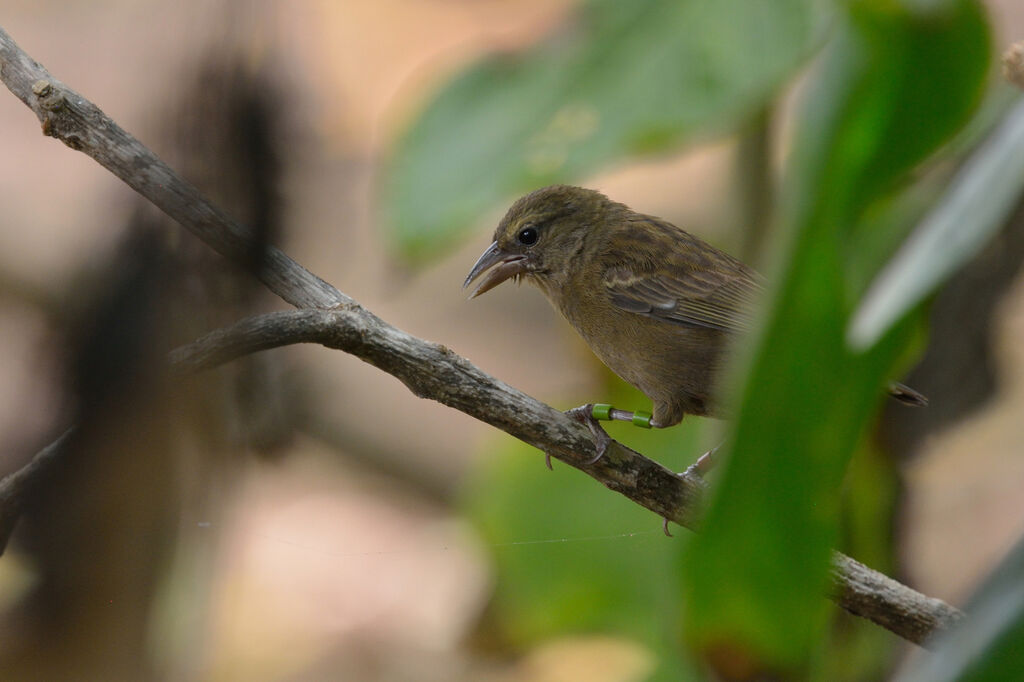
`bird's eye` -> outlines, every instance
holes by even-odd
[[[519,231],[517,237],[518,243],[528,246],[535,244],[538,238],[538,233],[535,227],[527,227]]]

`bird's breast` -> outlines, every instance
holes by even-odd
[[[680,413],[701,414],[715,413],[712,396],[720,367],[725,335],[717,330],[680,324],[639,315],[615,307],[607,297],[602,297],[594,290],[578,290],[560,298],[549,297],[565,318],[577,331],[599,359],[620,377],[647,395],[655,404],[655,409],[661,403]]]

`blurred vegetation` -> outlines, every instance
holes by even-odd
[[[781,266],[774,275],[760,334],[736,367],[737,417],[731,428],[733,456],[719,475],[702,533],[685,556],[683,577],[690,640],[707,656],[727,655],[745,669],[799,670],[822,640],[829,613],[820,595],[826,586],[829,550],[836,540],[839,490],[849,461],[879,403],[883,387],[913,340],[912,327],[902,323],[866,352],[854,353],[845,343],[845,330],[851,307],[846,246],[848,236],[873,227],[862,220],[874,203],[894,189],[912,167],[963,124],[979,97],[988,61],[987,33],[979,6],[968,2],[935,3],[926,10],[889,3],[851,3],[841,15],[806,94],[782,192],[780,243],[784,243]]]
[[[383,203],[397,250],[412,260],[426,260],[480,217],[517,194],[555,181],[570,182],[640,154],[680,152],[688,145],[717,136],[740,134],[772,108],[787,85],[811,66],[782,176],[766,184],[777,189],[776,212],[763,220],[776,229],[766,270],[772,282],[758,330],[739,352],[730,387],[738,416],[728,424],[726,464],[715,471],[704,533],[670,540],[637,529],[657,528],[649,514],[565,468],[549,473],[518,444],[503,445],[469,486],[467,506],[493,549],[499,578],[487,630],[507,646],[524,648],[549,637],[608,631],[641,643],[659,657],[652,679],[699,679],[704,665],[741,677],[768,672],[787,678],[873,680],[885,675],[895,638],[868,624],[841,618],[823,597],[830,547],[843,546],[881,570],[891,570],[889,516],[896,489],[892,467],[866,440],[888,382],[920,352],[926,330],[923,299],[981,246],[1020,196],[1024,175],[1005,159],[1024,158],[1024,141],[1004,135],[998,155],[976,142],[1013,115],[1005,90],[979,110],[992,60],[987,17],[975,0],[732,1],[638,2],[584,1],[564,28],[520,54],[494,56],[471,66],[439,91],[398,143],[384,184]],[[616,428],[611,435],[679,470],[708,445],[699,419],[665,433]],[[878,273],[889,266],[920,283],[914,294],[889,303],[886,317],[850,347],[850,321]],[[909,234],[954,209],[963,238],[943,240],[941,279],[934,276],[929,259],[891,260]],[[996,204],[983,221],[943,200],[954,168],[973,152],[964,168],[1005,169],[999,188],[976,184],[969,206]],[[999,655],[1024,645],[1019,626],[1024,605],[1015,604],[1014,616],[985,632],[994,645],[972,649],[983,661],[973,669],[1000,671]],[[646,399],[609,377],[605,393],[581,398],[642,407]],[[1022,590],[1021,574],[1003,571],[986,590]],[[980,672],[970,679],[1007,679]],[[766,166],[738,172],[770,173]]]
[[[418,261],[440,253],[453,236],[464,233],[486,212],[525,188],[535,188],[570,178],[577,178],[632,155],[662,153],[679,145],[730,131],[773,98],[821,37],[826,5],[813,0],[667,2],[663,0],[594,0],[582,4],[573,19],[561,30],[525,53],[495,55],[469,67],[436,95],[401,140],[384,183],[384,206],[398,251],[408,259]]]

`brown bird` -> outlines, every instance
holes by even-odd
[[[498,225],[491,245],[480,257],[465,280],[464,287],[487,273],[470,297],[478,296],[508,279],[521,277],[537,286],[609,368],[652,400],[653,416],[585,405],[592,417],[626,420],[658,429],[678,424],[685,414],[723,417],[716,390],[729,337],[749,328],[752,308],[763,286],[763,278],[748,266],[663,219],[638,213],[594,190],[558,184],[534,191],[515,202]],[[896,384],[890,389],[900,401],[924,405],[923,395]]]

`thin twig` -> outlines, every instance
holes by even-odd
[[[56,440],[41,450],[24,466],[0,479],[0,555],[2,555],[13,530],[24,509],[25,501],[33,486],[38,485],[59,459],[62,452],[75,430],[71,428]]]

